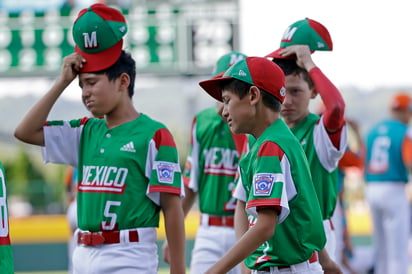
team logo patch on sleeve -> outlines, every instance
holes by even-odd
[[[159,182],[164,183],[172,184],[173,182],[174,171],[174,166],[171,164],[166,163],[162,162],[164,163],[159,163],[157,166],[157,171]]]
[[[254,196],[270,196],[274,183],[274,175],[269,173],[268,174],[260,173],[262,174],[258,174],[254,175],[253,182],[254,186],[253,191],[254,189]]]

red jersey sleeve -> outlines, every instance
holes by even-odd
[[[402,157],[404,162],[407,167],[412,168],[412,139],[408,136],[406,136],[403,142],[402,147]]]
[[[360,169],[363,169],[364,158],[364,154],[362,153],[356,153],[350,150],[346,150],[338,165],[340,169],[344,169],[350,167],[356,167]]]

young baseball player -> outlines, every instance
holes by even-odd
[[[390,117],[376,124],[368,133],[365,141],[366,145],[365,179],[366,183],[366,197],[371,211],[373,224],[373,240],[375,252],[375,274],[391,273],[408,274],[408,245],[410,221],[408,217],[410,210],[405,188],[408,181],[408,176],[412,171],[412,131],[408,126],[412,113],[412,98],[407,92],[396,93],[390,103]]]
[[[5,171],[3,166],[0,161],[0,215],[1,219],[0,228],[0,272],[6,274],[14,274],[14,261],[13,257],[9,231],[9,223],[8,208],[6,188],[6,180]]]
[[[304,150],[309,163],[313,181],[321,209],[327,240],[326,248],[331,258],[335,259],[336,245],[336,240],[331,219],[337,202],[337,181],[338,163],[344,152],[347,144],[346,132],[344,116],[345,104],[340,92],[316,65],[311,57],[311,53],[317,50],[332,50],[332,41],[328,31],[323,25],[316,21],[307,18],[296,22],[289,26],[282,37],[280,48],[265,57],[272,57],[274,62],[281,67],[286,77],[286,93],[281,112],[281,116],[291,130],[298,139]],[[309,111],[309,102],[319,94],[325,107],[325,111],[321,117]]]
[[[206,272],[212,274],[225,273],[243,260],[252,273],[312,273],[323,273],[318,260],[318,251],[322,250],[326,241],[320,209],[305,156],[301,146],[280,117],[280,110],[285,94],[285,78],[283,72],[276,64],[262,57],[250,57],[238,62],[228,69],[221,78],[213,79],[200,82],[200,86],[213,97],[224,103],[223,114],[234,134],[252,134],[256,139],[248,154],[244,155],[239,164],[240,177],[234,195],[238,200],[236,211],[247,211],[249,218],[249,228],[231,249]],[[328,257],[324,256],[325,264],[333,263]]]
[[[218,101],[216,106],[205,109],[196,114],[192,124],[190,152],[187,158],[183,175],[185,186],[185,197],[183,201],[183,208],[185,215],[189,212],[198,196],[199,210],[201,214],[200,219],[200,225],[197,232],[191,258],[190,273],[199,274],[205,273],[207,269],[222,257],[236,241],[234,226],[234,213],[236,201],[231,195],[235,185],[235,178],[242,149],[248,140],[247,134],[238,135],[231,133],[229,126],[222,116],[223,104]],[[234,51],[220,57],[213,72],[213,77],[220,77],[230,66],[247,57],[242,53]],[[240,274],[240,265],[227,273]]]
[[[45,162],[63,163],[78,167],[78,224],[79,228],[76,232],[77,242],[73,256],[74,273],[158,273],[158,256],[156,240],[156,228],[159,224],[160,210],[164,216],[166,233],[169,244],[171,261],[170,273],[185,273],[184,249],[185,245],[183,211],[180,203],[184,193],[176,145],[170,132],[164,125],[137,111],[133,106],[132,97],[134,92],[135,62],[131,55],[122,50],[123,36],[127,29],[125,19],[119,11],[102,4],[95,4],[86,9],[81,10],[73,26],[73,37],[76,44],[75,53],[65,56],[61,73],[49,91],[31,108],[15,130],[15,136],[22,141],[43,147],[43,158]],[[104,119],[94,118],[86,118],[68,121],[46,121],[51,109],[61,94],[77,76],[82,90],[82,99],[86,107],[96,117],[104,115]]]

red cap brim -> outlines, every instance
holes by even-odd
[[[86,63],[84,63],[82,68],[80,72],[95,72],[103,70],[108,68],[114,64],[119,58],[121,54],[123,46],[123,39],[122,39],[113,46],[103,51],[96,53],[87,53],[83,51],[82,52],[76,44],[75,48],[75,52],[79,53],[82,57],[86,59]]]
[[[219,78],[223,76],[226,71],[223,71],[214,76],[214,78]]]
[[[297,58],[295,54],[290,55],[286,56],[281,55],[280,52],[285,48],[279,48],[273,52],[266,55],[265,57],[268,58],[270,57],[276,59],[294,59],[296,60]],[[313,52],[315,51],[310,51],[311,54],[315,53]]]
[[[222,81],[230,79],[234,79],[231,77],[220,77],[222,78],[217,78],[203,81],[199,82],[199,85],[211,96],[215,99],[221,102],[223,101],[222,98],[221,92],[219,90],[219,85]]]
[[[277,59],[296,59],[296,55],[295,54],[287,56],[284,56],[280,54],[280,50],[281,51],[285,48],[280,48],[276,50],[265,56],[266,57],[268,58],[269,57]]]

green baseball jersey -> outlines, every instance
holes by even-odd
[[[275,207],[279,210],[278,222],[273,237],[268,240],[246,259],[245,263],[249,268],[258,270],[265,267],[293,265],[309,259],[315,250],[320,250],[324,247],[326,240],[320,208],[313,185],[308,164],[303,150],[296,139],[283,121],[279,119],[269,126],[253,144],[249,153],[244,156],[240,162],[240,181],[234,194],[238,198],[246,202],[246,208],[249,218],[250,226],[253,226],[257,219],[259,207]]]
[[[6,187],[6,180],[4,168],[0,162],[0,213],[1,217],[0,230],[0,272],[6,274],[10,274],[14,273],[14,262],[11,245],[9,231],[9,226],[8,209]]]
[[[192,123],[191,142],[190,150],[183,173],[186,186],[198,193],[199,199],[199,206],[200,212],[218,216],[226,216],[234,214],[235,204],[235,200],[232,196],[232,192],[235,186],[235,177],[241,152],[248,139],[246,135],[234,135],[227,124],[217,112],[216,107],[211,107],[200,112],[196,115]]]
[[[338,191],[338,163],[342,156],[345,150],[345,146],[343,145],[339,150],[332,144],[320,117],[312,113],[294,127],[291,130],[300,142],[307,157],[311,172],[313,181],[322,212],[323,220],[330,219],[332,216],[336,206]],[[344,141],[342,144],[346,144],[346,135],[342,136]],[[345,130],[341,131],[345,134]]]
[[[87,118],[67,122],[61,121],[48,122],[44,128],[45,136],[44,160],[48,162],[71,164],[78,167],[78,224],[80,229],[92,231],[117,230],[144,227],[157,227],[159,223],[160,201],[160,191],[184,196],[183,185],[176,146],[172,136],[165,126],[141,113],[138,118],[134,120],[108,130],[105,119]]]

